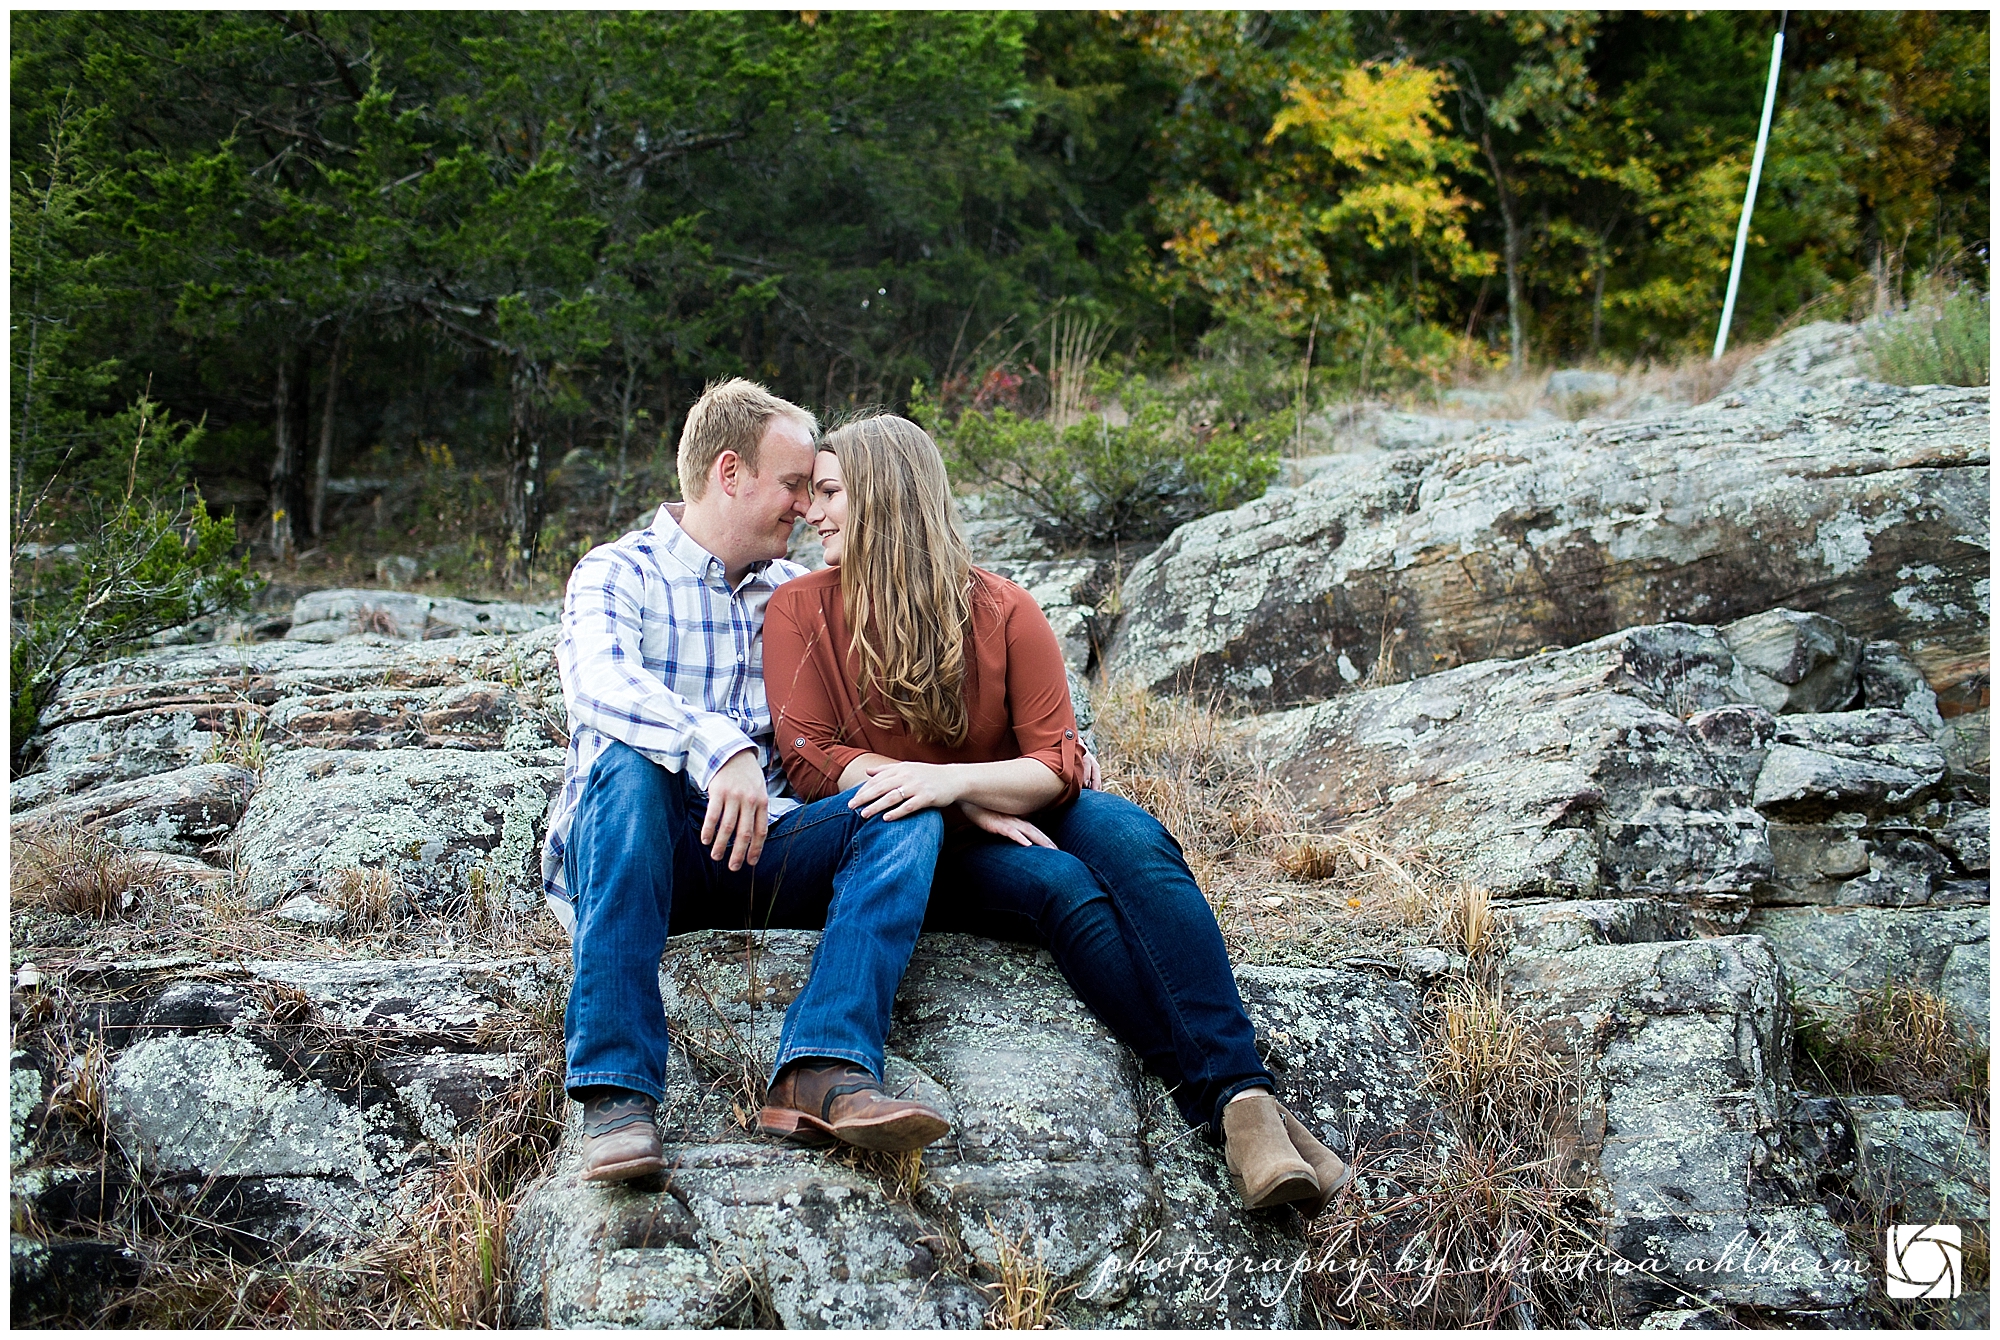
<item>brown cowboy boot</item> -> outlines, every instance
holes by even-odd
[[[581,1181],[599,1183],[618,1182],[658,1174],[666,1167],[655,1117],[656,1103],[652,1098],[638,1092],[612,1087],[602,1087],[578,1092],[583,1102],[583,1141]]]
[[[756,1118],[758,1131],[802,1144],[821,1145],[837,1140],[868,1149],[894,1151],[920,1149],[947,1134],[950,1123],[933,1108],[916,1100],[890,1098],[866,1068],[843,1060],[812,1059],[789,1065],[772,1086],[766,1103]]]
[[[1225,1103],[1222,1116],[1226,1161],[1231,1181],[1247,1209],[1262,1209],[1293,1201],[1315,1202],[1321,1199],[1321,1189],[1313,1168],[1296,1150],[1286,1128],[1280,1106],[1268,1090],[1258,1090],[1252,1096]]]

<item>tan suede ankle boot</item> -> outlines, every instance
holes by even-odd
[[[1312,1168],[1319,1186],[1319,1195],[1315,1200],[1299,1202],[1297,1206],[1301,1214],[1311,1218],[1323,1211],[1339,1190],[1352,1180],[1355,1174],[1351,1166],[1320,1141],[1288,1110],[1280,1106],[1284,1127],[1294,1149]]]
[[[1318,1201],[1321,1190],[1311,1165],[1297,1152],[1286,1129],[1281,1108],[1269,1091],[1258,1091],[1252,1096],[1225,1103],[1222,1118],[1226,1159],[1232,1184],[1248,1209],[1261,1209],[1295,1200]]]

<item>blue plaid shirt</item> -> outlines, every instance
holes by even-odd
[[[728,586],[724,564],[688,537],[664,505],[649,527],[592,550],[578,563],[568,584],[557,656],[570,733],[564,785],[550,818],[541,860],[545,894],[565,913],[571,904],[562,869],[567,837],[591,767],[615,739],[671,771],[684,772],[705,791],[724,762],[746,749],[754,749],[765,774],[773,820],[800,804],[788,791],[780,757],[771,747],[772,722],[763,680],[762,635],[766,605],[774,588],[807,570],[783,559],[757,564],[733,592]]]

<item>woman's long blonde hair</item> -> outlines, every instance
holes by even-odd
[[[952,501],[942,456],[932,438],[917,424],[891,414],[852,421],[827,435],[820,448],[839,457],[848,510],[840,572],[842,598],[858,668],[858,697],[868,704],[871,692],[920,740],[952,746],[963,744],[969,731],[964,685],[972,599],[970,554]],[[894,720],[874,718],[878,726],[894,729]]]

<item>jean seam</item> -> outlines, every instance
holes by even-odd
[[[831,927],[844,896],[844,891],[840,883],[840,874],[846,870],[854,854],[854,848],[859,838],[859,827],[844,848],[831,883],[833,887],[824,921],[826,927]],[[778,1071],[787,1062],[783,1058],[789,1054],[802,1055],[817,1054],[812,1052],[791,1053],[791,1046],[786,1043],[786,1035],[793,1033],[789,1010],[786,1024],[781,1028],[780,1059],[774,1063],[770,1083],[776,1083]],[[825,945],[825,932],[823,928],[821,941],[815,949],[806,979],[794,1001],[802,1000],[808,995],[817,976],[821,951]]]
[[[1197,1044],[1194,1049],[1201,1056],[1203,1067],[1202,1081],[1210,1081],[1213,1074],[1213,1061],[1199,1044],[1199,1036],[1186,1022],[1168,976],[1161,968],[1159,958],[1143,928],[1120,903],[1119,897],[1091,862],[1079,857],[1109,895],[1114,909],[1131,929],[1133,936],[1147,957],[1148,965],[1163,988],[1162,994],[1181,1034]]]
[[[1083,864],[1106,892],[1119,916],[1131,929],[1133,937],[1145,955],[1157,981],[1167,989],[1162,991],[1175,1023],[1182,1035],[1197,1043],[1195,1050],[1201,1057],[1203,1068],[1202,1082],[1214,1083],[1214,1060],[1199,1043],[1199,1035],[1187,1024],[1167,974],[1162,970],[1159,958],[1141,922],[1131,916],[1116,891],[1092,861],[1079,853],[1070,852]],[[1269,1080],[1268,1072],[1242,1082],[1258,1079]],[[1159,826],[1171,842],[1172,835],[1163,824]],[[1192,1081],[1193,1077],[1183,1075],[1184,1080]]]

